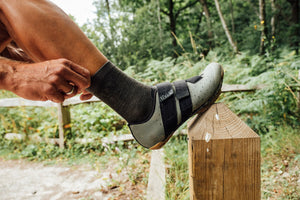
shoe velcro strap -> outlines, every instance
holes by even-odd
[[[189,90],[187,85],[186,81],[182,80],[178,81],[176,81],[172,84],[175,86],[176,93],[176,97],[179,101],[180,108],[181,112],[181,121],[183,122],[187,120],[190,116],[192,113],[192,103]]]
[[[157,88],[159,97],[161,113],[164,128],[165,132],[165,137],[167,138],[177,127],[177,115],[176,106],[175,93],[173,87],[171,83],[165,82],[167,83],[161,83],[157,85],[156,84]]]

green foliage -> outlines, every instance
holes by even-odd
[[[225,63],[225,68],[229,74],[233,74],[235,76],[230,76],[230,83],[246,84],[252,86],[260,85],[264,88],[248,94],[233,93],[233,94],[224,94],[222,101],[227,102],[234,111],[239,114],[243,114],[245,121],[255,130],[260,133],[267,133],[270,127],[278,127],[286,123],[295,127],[299,127],[299,113],[297,110],[297,99],[296,88],[291,87],[294,85],[299,85],[299,81],[297,79],[299,57],[292,54],[286,55],[286,51],[283,55],[276,58],[271,56],[262,58],[257,56],[248,57],[246,54],[232,61],[236,67],[227,67]]]
[[[119,135],[123,134],[126,129],[124,131],[123,129],[126,124],[126,122],[119,116],[109,107],[102,103],[93,103],[89,105],[80,104],[82,105],[73,106],[71,109],[72,127],[73,137],[77,138],[81,138],[87,136],[87,135],[94,140],[100,139],[103,137],[110,135],[110,136],[115,135]]]
[[[121,119],[118,115],[107,106],[102,103],[94,103],[89,105],[79,105],[71,108],[72,118],[71,129],[72,127],[72,134],[66,136],[66,145],[68,149],[67,151],[63,151],[58,148],[58,146],[43,142],[37,142],[34,138],[41,138],[46,141],[54,138],[58,138],[58,134],[57,113],[56,108],[23,107],[15,108],[0,108],[0,115],[1,119],[0,128],[0,150],[8,149],[12,152],[16,153],[18,157],[23,157],[32,159],[43,160],[60,156],[69,157],[84,155],[95,151],[99,153],[118,147],[119,144],[115,145],[109,145],[103,146],[102,138],[107,137],[111,137],[117,135],[121,135],[129,132],[125,121]],[[8,141],[3,137],[8,133],[16,133],[25,136],[23,140],[19,142],[15,141]],[[87,143],[82,143],[78,142],[79,138],[91,141]]]
[[[186,136],[179,136],[181,137],[172,138],[165,148],[166,149],[165,153],[166,163],[169,167],[167,169],[167,173],[166,182],[168,183],[166,186],[166,199],[172,199],[189,200],[189,182],[188,161],[187,138]]]
[[[225,56],[233,53],[229,44],[213,1],[207,1],[207,5],[210,15],[210,22],[212,30],[208,29],[208,21],[204,14],[204,9],[199,1],[176,0],[168,1],[155,0],[153,1],[146,0],[132,1],[113,1],[95,0],[94,4],[97,9],[97,20],[87,24],[82,27],[85,32],[92,41],[105,55],[122,69],[135,65],[138,71],[142,71],[145,67],[150,59],[161,60],[167,57],[181,56],[187,52],[191,52],[195,50],[195,45],[190,41],[192,35],[197,44],[196,49],[199,54],[212,50],[217,51],[220,47]],[[232,1],[220,1],[222,11],[228,28],[241,51],[248,51],[253,55],[259,53],[260,37],[263,24],[267,26],[268,34],[265,39],[266,49],[273,54],[277,50],[281,51],[282,48],[297,49],[294,44],[299,43],[299,34],[296,33],[300,26],[291,21],[292,8],[289,2],[285,0],[276,1],[276,10],[272,10],[271,1],[266,1],[266,22],[261,22],[259,18],[259,6],[257,1],[249,1],[236,0]],[[171,19],[173,15],[176,30],[175,36],[170,33],[174,31],[171,27]],[[275,33],[270,32],[272,31],[271,21],[272,17],[276,20]],[[209,39],[208,35],[208,31],[212,32],[213,39]],[[173,41],[176,36],[176,43],[174,47]]]

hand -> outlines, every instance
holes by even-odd
[[[80,98],[82,101],[87,100],[91,98],[92,98],[93,94],[92,94],[89,92],[85,90],[84,92],[83,90],[83,92],[80,97]]]
[[[20,96],[27,99],[34,100],[38,100],[43,101],[50,100],[54,102],[59,103],[63,102],[65,99],[73,97],[77,94],[81,93],[90,86],[90,74],[88,70],[68,60],[64,59],[56,59],[58,60],[53,60],[37,63],[24,64],[24,63],[15,66],[13,74],[11,91]],[[87,99],[91,98],[92,95],[86,92],[85,91],[81,98]],[[74,91],[70,94],[66,94],[71,91]]]

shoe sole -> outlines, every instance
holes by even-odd
[[[201,115],[205,113],[218,98],[219,97],[221,93],[221,89],[223,81],[224,73],[223,68],[221,65],[222,70],[221,77],[221,81],[214,95],[205,103],[192,113],[190,117],[189,118],[196,114]],[[160,149],[162,147],[166,144],[173,135],[175,132],[175,131],[169,135],[164,141],[162,141],[151,147],[148,149],[155,150]],[[176,129],[180,127],[183,123],[182,122]]]

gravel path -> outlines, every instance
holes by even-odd
[[[57,200],[64,199],[62,200],[75,199],[99,199],[103,200],[108,199],[112,196],[107,191],[103,192],[103,188],[107,188],[112,177],[117,179],[116,174],[101,171],[101,174],[87,166],[80,166],[68,167],[62,166],[44,165],[40,163],[29,162],[22,160],[0,160],[0,200]]]

